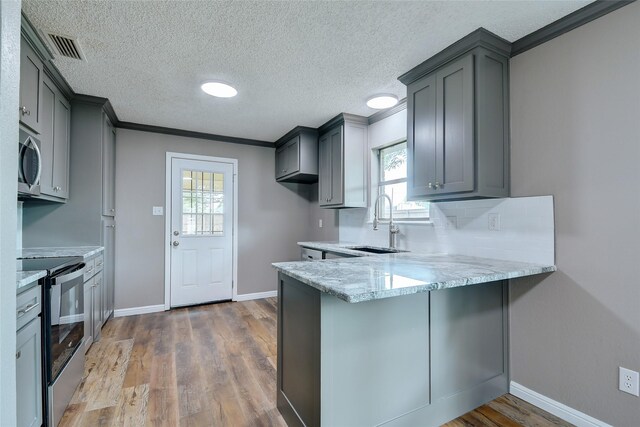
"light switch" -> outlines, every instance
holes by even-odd
[[[163,214],[163,207],[161,206],[154,206],[152,210],[152,214],[155,216],[162,216]]]

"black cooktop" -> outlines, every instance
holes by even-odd
[[[21,265],[18,269],[24,271],[46,270],[49,276],[82,262],[82,258],[76,257],[61,257],[59,258],[48,258],[26,259],[22,259],[18,260]]]

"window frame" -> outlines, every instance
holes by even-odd
[[[375,161],[377,166],[376,189],[374,194],[376,198],[384,193],[384,187],[390,185],[404,183],[408,185],[408,176],[400,178],[384,181],[383,178],[384,171],[382,151],[405,143],[405,151],[407,148],[407,139],[403,139],[389,144],[379,146],[374,148],[374,153]],[[424,201],[427,205],[426,211],[424,216],[416,217],[406,217],[394,218],[394,223],[398,223],[405,222],[414,224],[423,223],[430,223],[429,201]],[[378,220],[383,223],[387,223],[390,221],[390,217],[385,214],[384,205],[381,206],[379,206],[379,215]],[[375,210],[375,206],[372,205],[372,209],[371,218],[373,218]],[[377,203],[384,203],[384,199],[380,199]],[[409,210],[399,211],[400,212],[409,212]],[[392,205],[389,209],[393,209]]]

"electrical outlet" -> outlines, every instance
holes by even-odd
[[[488,229],[491,231],[499,231],[500,229],[500,215],[497,213],[489,213],[488,218]]]
[[[323,220],[321,219],[319,219],[319,228],[323,228]]]
[[[639,373],[619,366],[619,389],[622,391],[636,396],[640,396],[639,383]]]
[[[162,216],[163,214],[163,207],[161,206],[153,206],[152,211],[152,215],[157,216]]]

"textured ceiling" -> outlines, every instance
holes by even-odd
[[[511,42],[585,5],[590,1],[484,1],[436,2],[360,1],[338,2],[312,1],[245,2],[183,1],[123,1],[23,0],[23,11],[39,30],[77,37],[86,58],[83,62],[57,57],[54,61],[75,92],[109,98],[120,120],[239,137],[274,141],[296,125],[316,127],[342,111],[367,116],[376,112],[365,105],[366,98],[378,92],[393,93],[402,99],[407,93],[397,77],[470,32],[482,26]],[[231,82],[240,92],[234,99],[219,99],[207,96],[198,88],[207,78]]]

